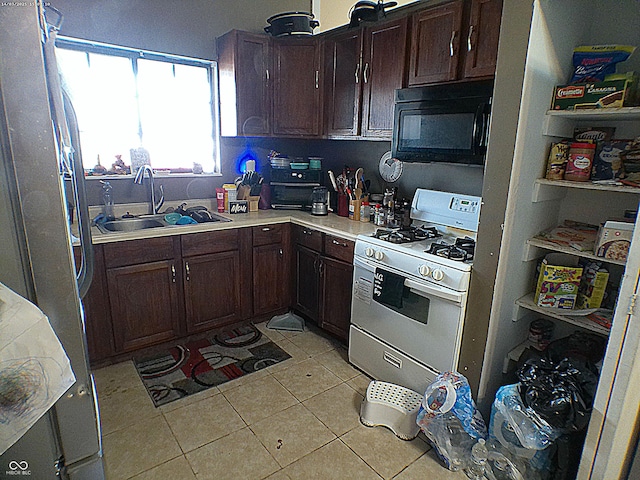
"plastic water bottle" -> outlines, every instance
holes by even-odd
[[[471,461],[466,473],[468,477],[474,480],[481,480],[485,478],[485,469],[488,457],[488,451],[484,439],[480,438],[473,446],[471,452]]]

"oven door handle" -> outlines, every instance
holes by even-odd
[[[404,285],[409,288],[415,293],[424,297],[433,296],[459,304],[462,304],[466,295],[462,292],[458,292],[435,285],[423,284],[405,277]]]

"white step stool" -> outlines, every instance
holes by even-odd
[[[393,431],[395,435],[404,440],[412,440],[418,435],[420,428],[416,422],[417,417],[422,398],[420,394],[404,387],[381,381],[372,381],[369,385],[361,406],[360,421],[367,426],[384,426]]]

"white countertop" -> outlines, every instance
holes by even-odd
[[[103,233],[96,227],[92,227],[91,231],[93,244],[100,244],[139,239],[151,238],[237,228],[250,227],[276,223],[285,223],[289,222],[311,228],[343,238],[353,240],[360,234],[372,234],[375,230],[375,225],[370,222],[353,221],[332,213],[326,216],[315,216],[307,212],[291,210],[261,210],[244,214],[219,214],[232,220],[231,222],[212,222],[184,225],[174,225],[162,227],[144,229],[131,232],[115,232]],[[135,212],[135,208],[131,208],[127,211]]]

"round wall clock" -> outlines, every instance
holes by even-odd
[[[381,157],[379,165],[379,172],[383,179],[387,182],[393,182],[397,181],[400,177],[402,173],[403,169],[403,162],[397,159],[392,157],[390,150]]]

